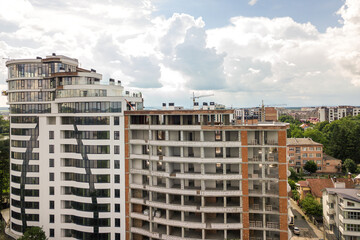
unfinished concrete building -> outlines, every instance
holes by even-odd
[[[288,216],[286,146],[286,130],[289,126],[284,123],[271,123],[251,125],[235,124],[234,110],[170,110],[125,112],[125,163],[127,203],[126,214],[126,223],[127,239],[272,239],[288,240]]]

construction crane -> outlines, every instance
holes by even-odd
[[[195,94],[193,91],[193,96],[191,97],[193,100],[193,107],[195,104],[195,100],[200,98],[214,96],[214,94],[203,95],[195,96]]]

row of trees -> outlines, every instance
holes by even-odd
[[[356,164],[360,164],[360,116],[342,118],[339,120],[334,121],[330,123],[328,122],[322,122],[304,130],[300,126],[301,122],[297,120],[290,116],[284,115],[279,117],[279,121],[290,123],[290,128],[288,131],[288,137],[294,137],[299,138],[306,137],[310,138],[316,142],[323,144],[325,153],[336,158],[343,160],[350,159],[354,160]]]
[[[0,197],[1,201],[0,210],[3,209],[4,205],[5,205],[9,198],[9,187],[10,187],[9,183],[9,178],[10,174],[9,170],[9,152],[10,144],[9,146],[10,141],[9,141],[8,137],[3,137],[9,135],[9,121],[4,119],[3,116],[0,116]]]

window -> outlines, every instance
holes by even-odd
[[[347,201],[347,206],[352,207],[354,207],[356,205],[352,202]]]
[[[331,163],[326,163],[327,166],[331,165],[329,164]]]
[[[294,151],[294,149],[295,148],[291,147],[290,146],[289,151]]]
[[[49,167],[54,167],[54,159],[49,159]]]
[[[296,147],[296,153],[300,153],[300,147]]]
[[[115,227],[120,227],[120,219],[119,218],[115,218]]]
[[[120,236],[121,236],[120,233],[115,233],[115,240],[120,240],[121,239]]]
[[[54,131],[49,131],[49,139],[54,139]]]
[[[317,157],[321,157],[321,153],[317,153],[316,156]]]
[[[323,149],[320,147],[316,147],[317,152],[318,151],[321,151]]]
[[[315,162],[319,165],[322,163],[320,162],[322,161],[318,160]]]
[[[309,157],[313,157],[313,154],[311,153],[308,154]]]
[[[115,175],[115,181],[114,179],[115,183],[120,183],[120,175]]]
[[[54,188],[55,187],[51,186],[49,188],[49,195],[54,195]]]
[[[114,168],[116,169],[120,169],[120,160],[114,160]]]
[[[294,156],[294,153],[290,153],[290,156]]]
[[[360,212],[347,212],[347,218],[349,219],[353,219],[360,220]]]
[[[115,212],[120,212],[120,204],[115,204]]]
[[[307,151],[307,148],[305,147],[302,148],[303,151]]]
[[[114,117],[114,125],[119,125],[119,117]]]
[[[55,208],[54,204],[55,205],[54,201],[49,201],[49,207],[50,209],[54,209]]]
[[[309,147],[309,151],[313,151],[314,149],[314,147]]]
[[[307,153],[303,153],[305,154],[302,154],[302,157],[307,157]]]
[[[120,189],[115,189],[115,198],[120,198]]]
[[[50,216],[49,214],[49,221],[50,223],[54,223],[55,222],[54,217],[55,216],[51,214]]]
[[[54,153],[54,145],[49,145],[49,153]]]
[[[116,145],[114,147],[114,154],[120,154],[120,146]]]
[[[50,229],[50,232],[49,237],[54,237],[55,233],[54,235],[54,229]]]
[[[119,131],[114,131],[114,140],[119,140]]]
[[[54,181],[54,173],[49,173],[49,181]]]
[[[360,232],[360,225],[354,224],[344,224],[346,225],[346,229],[347,231],[351,231]]]
[[[307,160],[303,160],[303,164],[306,164]]]

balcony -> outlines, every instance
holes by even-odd
[[[260,221],[249,221],[249,227],[252,228],[262,228],[263,224],[262,220],[258,220]]]
[[[266,224],[266,228],[275,229],[279,229],[279,223],[277,222],[267,222]]]
[[[249,139],[248,141],[248,145],[260,145],[260,143],[259,139]]]

